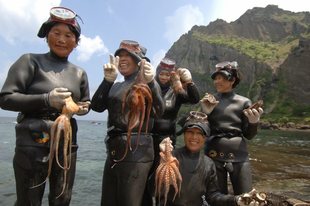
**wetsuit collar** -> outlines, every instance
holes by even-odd
[[[231,97],[235,95],[233,88],[232,90],[226,93],[219,93],[219,96],[224,97]]]
[[[68,57],[60,57],[54,53],[54,52],[50,50],[50,53],[49,51],[48,55],[51,59],[56,61],[67,62],[68,61]]]
[[[135,78],[139,72],[141,70],[138,70],[132,74],[128,76],[124,76],[125,81],[126,81],[130,80],[135,79]]]
[[[184,148],[184,153],[188,155],[190,158],[194,158],[200,155],[200,150],[196,152],[193,152],[189,150],[185,145]]]

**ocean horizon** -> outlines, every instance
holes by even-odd
[[[282,131],[260,130],[257,136],[252,140],[247,142],[250,153],[254,187],[261,190],[282,193],[288,192],[295,198],[310,197],[310,133],[299,131]],[[77,120],[78,124],[78,145],[76,174],[72,196],[71,205],[78,206],[95,206],[100,205],[102,176],[104,165],[106,158],[106,147],[104,140],[107,130],[107,122],[95,120]],[[12,117],[0,117],[0,129],[1,133],[0,150],[0,204],[5,206],[14,205],[16,199],[14,174],[12,162],[14,154],[15,142],[15,132],[16,118]],[[48,183],[47,182],[43,199],[42,205],[48,205],[47,199],[49,191]],[[178,147],[182,146],[183,142],[181,135],[178,139]]]

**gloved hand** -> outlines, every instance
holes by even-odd
[[[151,63],[150,63],[146,61],[144,65],[144,75],[147,82],[148,83],[150,83],[154,78],[154,69]],[[138,64],[139,67],[141,63],[141,60]]]
[[[169,145],[172,152],[173,148],[172,142],[169,137],[168,137],[164,139],[163,139],[159,145],[159,148],[160,152],[164,152],[166,149],[166,145],[167,141],[170,141],[170,145]]]
[[[217,101],[213,95],[206,93],[204,97],[200,100],[200,104],[203,111],[205,113],[208,115],[212,112],[214,108],[219,102],[220,101]]]
[[[65,99],[71,96],[71,92],[70,91],[69,93],[67,88],[56,88],[49,92],[48,95],[48,102],[50,106],[55,108],[58,109],[62,109],[63,106],[65,102]]]
[[[87,113],[88,113],[89,109],[89,105],[92,103],[89,101],[85,101],[87,102],[79,102],[75,103],[79,106],[79,110],[77,114],[78,115],[83,115]]]
[[[111,53],[110,55],[110,63],[104,64],[104,78],[108,81],[110,82],[114,82],[116,80],[118,73],[119,57],[120,56],[116,56],[115,63],[114,61],[114,57]]]
[[[180,79],[182,83],[185,83],[192,82],[192,78],[191,74],[189,70],[185,68],[182,68],[180,71]]]
[[[260,116],[263,112],[263,110],[260,106],[258,109],[258,111],[255,109],[245,109],[244,112],[245,116],[247,116],[250,123],[254,124],[259,122],[260,118]]]

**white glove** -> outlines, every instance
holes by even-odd
[[[89,109],[89,105],[92,103],[89,101],[85,101],[87,102],[79,102],[75,103],[79,106],[79,110],[77,114],[78,115],[83,115],[87,113],[88,113]]]
[[[118,73],[119,57],[120,56],[116,56],[115,62],[114,63],[114,58],[112,54],[110,54],[110,63],[104,64],[104,78],[108,81],[110,82],[114,82],[116,80]]]
[[[65,99],[71,96],[71,92],[70,91],[69,93],[67,88],[56,88],[49,92],[48,95],[48,102],[50,106],[55,108],[58,109],[62,109],[63,106],[65,102]]]
[[[180,79],[182,83],[185,83],[192,82],[192,78],[191,74],[189,70],[185,68],[182,68],[180,71]]]
[[[206,93],[204,97],[200,100],[200,104],[203,111],[205,113],[208,115],[212,112],[214,108],[219,102],[220,101],[217,101],[213,95]]]
[[[144,65],[144,75],[147,82],[148,83],[150,83],[154,78],[154,69],[151,63],[150,63],[146,61]],[[141,61],[138,64],[140,67]]]
[[[250,123],[253,124],[258,123],[260,119],[260,115],[263,113],[263,109],[260,107],[259,106],[258,111],[255,109],[245,109],[244,112],[245,116],[247,116]]]
[[[164,141],[163,139],[159,145],[159,149],[161,153],[162,152],[166,151],[166,145],[167,141],[170,141],[170,146],[169,144],[170,148],[170,151],[174,150],[173,149],[172,142],[168,136],[166,139],[165,137]]]

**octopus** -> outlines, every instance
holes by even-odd
[[[127,125],[127,138],[126,149],[124,154],[122,158],[118,160],[113,160],[116,162],[122,161],[126,156],[129,148],[132,152],[131,141],[131,133],[134,128],[139,125],[138,133],[137,144],[133,152],[133,153],[138,149],[139,141],[141,130],[146,116],[147,118],[145,123],[146,127],[145,130],[145,134],[147,133],[150,114],[153,101],[151,89],[149,87],[146,82],[143,70],[144,70],[145,60],[141,60],[140,71],[136,79],[133,84],[125,93],[123,98],[122,109],[123,117]],[[126,102],[129,109],[126,115],[125,114]],[[147,101],[147,109],[146,106],[146,99]]]
[[[172,151],[171,142],[169,137],[167,137],[166,140],[165,150],[164,152],[160,152],[160,165],[157,167],[155,175],[155,198],[157,193],[158,195],[159,201],[160,203],[161,191],[164,190],[164,195],[165,201],[164,205],[166,205],[168,193],[170,189],[171,184],[174,188],[175,192],[173,200],[174,201],[177,194],[180,196],[181,189],[182,179],[181,175],[179,171],[179,162],[177,158],[173,157],[171,151]],[[161,187],[164,185],[164,188]]]
[[[263,100],[259,100],[259,101],[255,103],[251,106],[250,107],[249,109],[254,109],[258,110],[260,108],[258,107],[263,107]]]
[[[64,174],[63,187],[62,192],[55,198],[59,198],[64,192],[66,187],[67,175],[66,175],[71,166],[71,158],[72,136],[72,132],[71,125],[70,121],[71,117],[79,111],[79,106],[73,101],[71,97],[65,99],[65,103],[63,107],[61,115],[55,120],[51,128],[50,134],[51,138],[50,141],[49,164],[48,173],[46,179],[41,183],[30,188],[35,188],[40,186],[47,182],[50,176],[52,168],[53,161],[55,156],[58,166],[64,170]],[[63,133],[63,142],[64,140],[63,149],[63,166],[59,161],[58,152],[59,146],[59,142],[62,136]],[[68,160],[68,148],[69,150],[69,158]]]
[[[215,97],[211,94],[206,93],[204,97],[204,99],[205,99],[211,104],[218,104],[218,102]]]
[[[172,71],[170,75],[171,75],[170,78],[170,84],[174,90],[174,93],[177,94],[181,91],[183,90],[187,91],[187,84],[191,84],[194,82],[189,82],[183,83],[181,80],[180,76],[180,72],[182,68],[178,68],[176,71]]]
[[[262,107],[263,107],[263,100],[260,100],[250,106],[248,109],[244,109],[243,112],[245,112],[249,109],[256,109],[258,111],[259,108]]]

